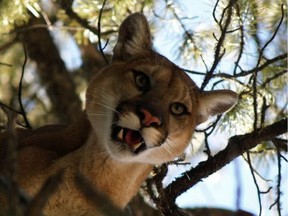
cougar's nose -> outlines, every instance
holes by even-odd
[[[161,125],[162,123],[160,118],[152,115],[147,109],[141,108],[140,111],[140,117],[142,125],[146,127],[150,127],[152,126],[156,127]]]

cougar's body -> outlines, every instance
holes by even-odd
[[[146,19],[141,13],[135,13],[126,18],[120,27],[118,41],[114,48],[113,62],[93,78],[87,88],[85,109],[79,119],[79,120],[68,126],[48,126],[32,131],[18,130],[19,143],[18,166],[18,183],[31,197],[35,196],[47,179],[62,169],[64,173],[62,181],[47,203],[44,213],[48,215],[101,215],[98,203],[92,203],[79,189],[75,181],[75,177],[79,172],[96,189],[105,195],[116,206],[123,209],[137,192],[141,184],[146,179],[154,164],[161,164],[173,160],[182,154],[190,142],[193,133],[197,125],[207,120],[209,116],[223,113],[232,107],[237,101],[237,94],[229,90],[201,91],[184,71],[152,49],[150,30]],[[1,134],[1,154],[5,156],[5,147],[7,143],[7,134]],[[5,164],[3,159],[0,170],[5,173]]]

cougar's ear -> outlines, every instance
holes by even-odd
[[[113,60],[126,60],[137,57],[145,55],[146,52],[151,52],[152,48],[152,44],[150,31],[148,23],[146,18],[143,14],[139,13],[134,13],[126,18],[120,26],[118,40],[114,48],[114,53]]]
[[[200,98],[198,102],[198,111],[197,115],[196,120],[197,125],[202,123],[206,121],[209,117],[210,116],[218,115],[223,113],[231,108],[236,104],[238,100],[238,96],[235,92],[228,90],[216,90],[212,91],[208,91],[200,93]]]

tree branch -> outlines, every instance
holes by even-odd
[[[166,197],[170,199],[169,202],[173,204],[177,197],[187,190],[195,185],[204,178],[205,178],[219,170],[237,157],[243,154],[243,153],[256,146],[260,143],[264,141],[269,140],[286,132],[287,132],[287,117],[273,124],[257,130],[243,135],[238,135],[234,136],[229,139],[227,147],[214,156],[210,158],[206,161],[200,162],[196,167],[191,169],[190,171],[186,172],[190,179],[189,179],[184,175],[178,178],[165,188]]]
[[[220,28],[221,33],[219,39],[217,39],[217,44],[215,48],[214,56],[214,60],[213,64],[208,72],[205,77],[203,82],[201,86],[201,90],[204,90],[209,81],[213,76],[214,71],[216,68],[218,64],[224,55],[225,53],[225,49],[223,46],[226,36],[228,27],[229,27],[232,17],[234,4],[238,1],[236,0],[230,0],[228,6],[224,9],[222,14],[221,19],[218,23],[218,21],[217,19],[215,20],[219,26]],[[222,25],[222,21],[224,20],[226,9],[227,11],[227,16],[225,22],[223,27]],[[218,2],[215,6],[214,10],[216,10],[215,7],[216,9]]]

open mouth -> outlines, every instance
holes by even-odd
[[[117,141],[121,144],[125,146],[132,152],[136,154],[146,149],[146,145],[142,136],[140,132],[135,130],[130,129],[118,126],[113,126],[112,131],[112,139],[116,140]]]

